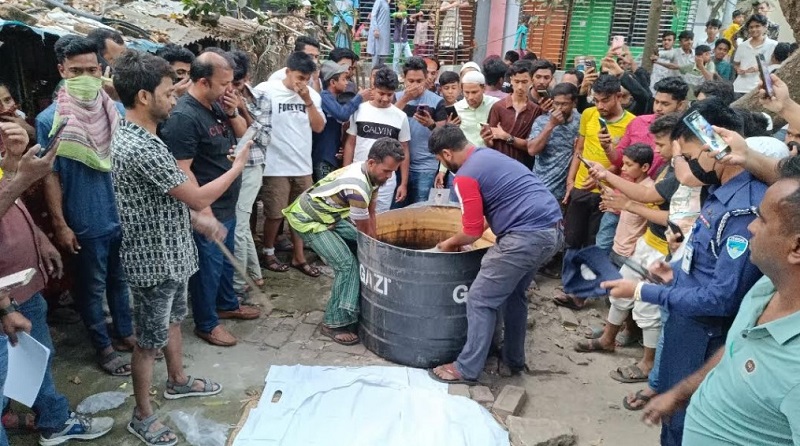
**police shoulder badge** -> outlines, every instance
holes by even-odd
[[[735,235],[728,237],[726,244],[727,253],[732,259],[736,259],[742,256],[747,250],[749,243],[747,239],[739,235]]]

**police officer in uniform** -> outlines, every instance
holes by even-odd
[[[704,145],[682,119],[673,131],[672,138],[680,144],[682,156],[674,158],[672,162],[686,162],[696,178],[708,186],[708,195],[687,242],[683,258],[674,261],[671,265],[662,264],[654,272],[665,278],[668,285],[656,285],[624,280],[606,282],[601,285],[614,297],[639,299],[659,305],[670,314],[664,326],[664,343],[659,366],[660,380],[658,392],[663,393],[699,369],[725,342],[726,336],[745,294],[763,274],[750,260],[748,225],[753,221],[767,186],[739,166],[718,163],[713,153],[705,150]],[[694,104],[684,116],[696,110],[712,125],[741,133],[744,123],[732,109],[713,98]],[[662,424],[661,446],[681,446],[685,410],[681,410]]]

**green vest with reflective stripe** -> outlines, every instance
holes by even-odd
[[[331,226],[348,217],[350,213],[350,207],[346,202],[340,205],[330,198],[346,190],[351,190],[363,197],[366,204],[368,206],[375,187],[372,186],[366,173],[364,163],[354,163],[348,166],[330,173],[302,194],[289,206],[282,211],[291,227],[300,233],[319,232],[326,230]]]

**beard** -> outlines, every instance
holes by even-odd
[[[388,178],[382,181],[378,179],[371,174],[368,174],[370,181],[373,185],[379,186],[383,186],[391,177]]]
[[[449,162],[447,161],[442,161],[445,166],[448,170],[454,174],[457,173],[458,170],[460,166],[457,165]]]

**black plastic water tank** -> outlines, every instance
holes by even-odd
[[[433,253],[420,250],[434,247],[436,243],[456,233],[461,228],[461,213],[459,208],[428,206],[395,210],[379,214],[377,218],[377,240],[362,233],[358,233],[358,248],[361,306],[360,334],[361,342],[374,353],[393,362],[413,367],[426,368],[455,360],[465,342],[467,333],[466,302],[468,289],[479,271],[481,259],[495,238],[489,231],[476,245],[474,250],[458,253]]]

